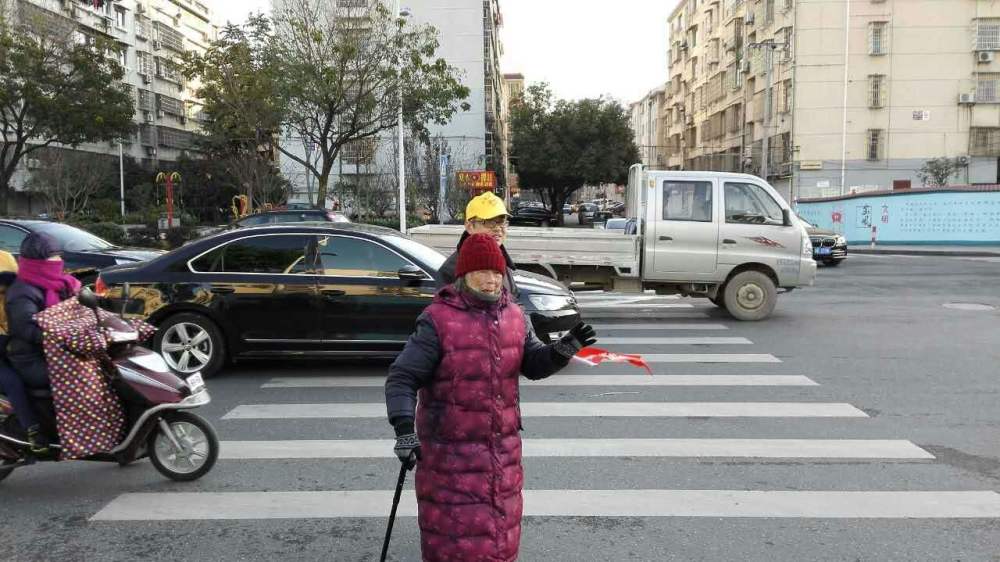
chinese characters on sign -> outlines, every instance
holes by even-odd
[[[459,187],[473,191],[493,191],[496,187],[496,174],[492,171],[457,171],[457,182]]]
[[[866,205],[858,207],[857,226],[865,228],[870,228],[872,225],[872,205]]]

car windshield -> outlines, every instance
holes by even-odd
[[[47,223],[34,226],[34,230],[48,234],[58,240],[62,251],[81,252],[107,250],[115,247],[114,245],[92,234],[78,228],[59,223]]]
[[[410,238],[397,235],[382,236],[382,240],[416,259],[420,264],[428,267],[435,271],[439,270],[446,260],[446,257],[435,249],[425,245]]]

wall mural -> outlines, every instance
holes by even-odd
[[[938,192],[883,196],[868,196],[817,202],[799,202],[796,207],[800,216],[822,228],[832,230],[843,235],[853,244],[871,243],[872,226],[876,228],[879,243],[926,244],[940,243],[953,244],[977,244],[1000,243],[1000,191],[990,192]]]

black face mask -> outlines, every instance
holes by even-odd
[[[502,295],[500,293],[496,294],[485,293],[474,289],[467,284],[464,277],[461,277],[455,282],[460,291],[486,303],[497,303]]]

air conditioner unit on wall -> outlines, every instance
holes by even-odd
[[[992,51],[977,51],[976,56],[977,62],[981,64],[986,63],[990,63],[994,61],[995,56]]]
[[[959,104],[966,105],[976,104],[975,94],[971,93],[961,93],[959,96]]]

